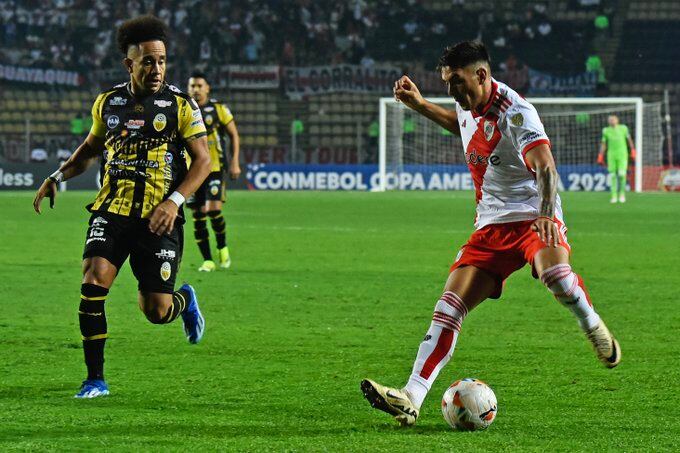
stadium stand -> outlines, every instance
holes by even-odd
[[[463,39],[482,38],[491,49],[497,74],[510,59],[552,75],[582,74],[587,57],[594,55],[602,61],[603,77],[609,83],[601,93],[619,96],[642,96],[649,101],[659,100],[669,89],[674,123],[680,116],[677,76],[680,48],[673,44],[680,39],[680,3],[672,0],[548,0],[533,2],[515,0],[480,2],[461,0],[356,0],[334,3],[328,8],[309,0],[292,1],[258,0],[201,2],[194,8],[191,0],[130,0],[118,2],[72,0],[20,1],[0,1],[0,64],[75,70],[87,77],[81,89],[47,89],[43,86],[3,82],[0,86],[0,132],[5,137],[24,138],[28,120],[32,141],[46,142],[50,158],[77,134],[71,134],[71,121],[79,115],[87,116],[96,91],[126,77],[118,66],[120,58],[115,47],[114,28],[123,18],[147,12],[155,13],[173,26],[170,77],[181,86],[190,70],[201,67],[211,76],[223,64],[272,64],[299,66],[348,63],[366,65],[389,63],[405,70],[432,71],[443,44]],[[227,85],[213,93],[233,109],[245,148],[289,147],[293,141],[292,122],[298,124],[295,136],[296,146],[307,148],[355,148],[370,156],[375,141],[369,130],[377,119],[377,96],[357,93],[316,95],[303,99],[290,99],[277,90],[230,90]]]

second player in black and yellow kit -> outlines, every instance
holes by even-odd
[[[83,173],[103,152],[106,156],[103,171],[102,187],[89,209],[92,213],[85,242],[79,318],[88,375],[76,397],[89,398],[107,395],[109,391],[103,375],[104,346],[108,333],[104,301],[121,267],[129,255],[131,268],[138,282],[140,307],[150,322],[157,324],[169,323],[181,315],[188,341],[195,344],[201,339],[205,325],[193,287],[187,283],[175,292],[174,285],[183,250],[183,240],[181,204],[201,185],[211,169],[205,129],[199,108],[189,96],[165,82],[166,47],[167,35],[165,25],[155,17],[143,16],[124,23],[118,30],[118,43],[131,80],[99,94],[92,109],[93,125],[84,142],[64,165],[41,185],[34,201],[34,208],[39,214],[42,198],[49,197],[53,207],[57,183]],[[187,168],[185,152],[192,157],[192,164]]]
[[[219,266],[223,268],[229,268],[231,264],[231,259],[226,240],[226,223],[221,210],[225,201],[225,170],[228,161],[228,173],[232,179],[236,179],[240,174],[239,155],[240,143],[238,131],[231,111],[225,104],[210,97],[210,87],[204,74],[196,72],[192,74],[188,82],[188,92],[199,105],[208,135],[208,143],[211,159],[211,173],[187,204],[193,211],[194,229],[195,238],[204,261],[198,270],[207,272],[214,271],[217,267],[212,258],[207,221],[209,219],[216,238]],[[228,135],[232,157],[228,160],[221,143],[224,135]]]

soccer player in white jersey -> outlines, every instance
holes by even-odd
[[[622,357],[619,345],[594,309],[581,277],[574,273],[569,263],[570,252],[557,189],[557,174],[548,138],[535,108],[508,86],[491,78],[489,53],[481,42],[466,41],[447,48],[440,59],[439,68],[449,94],[457,103],[453,111],[423,99],[414,81],[405,76],[395,82],[394,93],[397,100],[462,138],[466,161],[473,178],[477,202],[475,230],[456,258],[442,294],[435,306],[431,324],[419,348],[410,378],[404,388],[387,387],[368,379],[361,382],[363,394],[373,407],[393,415],[403,426],[415,424],[422,404],[436,377],[452,356],[463,320],[470,311],[486,299],[500,297],[504,280],[527,263],[532,266],[533,276],[541,281],[560,303],[569,309],[592,344],[600,361],[608,368],[616,367]]]

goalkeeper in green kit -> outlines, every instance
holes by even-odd
[[[636,151],[627,126],[619,123],[619,118],[615,115],[608,116],[608,127],[603,128],[601,146],[597,162],[602,165],[604,165],[606,153],[607,168],[610,175],[611,199],[611,203],[619,202],[623,204],[626,200],[625,197],[626,179],[629,157],[628,152],[630,149],[630,157],[633,161],[636,157]]]

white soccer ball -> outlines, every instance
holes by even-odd
[[[485,382],[472,378],[465,378],[454,382],[445,392],[442,399],[442,412],[445,420],[451,427],[457,430],[470,431],[486,429],[494,420],[497,412],[497,399],[491,388]]]

